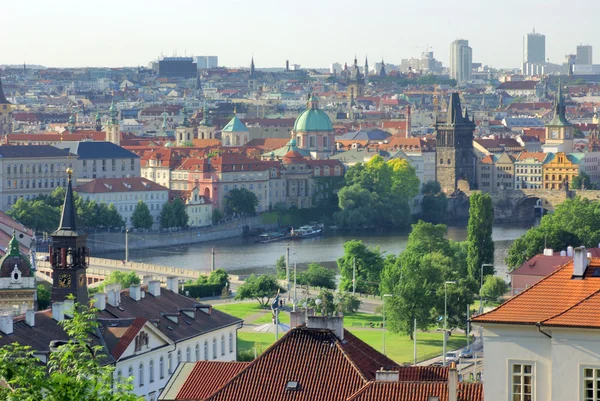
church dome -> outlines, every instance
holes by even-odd
[[[304,157],[296,150],[291,150],[284,155],[282,160],[284,164],[290,164],[292,163],[304,161]]]
[[[9,277],[15,281],[17,281],[22,277],[30,277],[32,274],[31,269],[31,265],[28,259],[20,253],[19,244],[13,231],[13,237],[9,243],[7,253],[0,261],[0,278],[5,278]]]
[[[164,147],[167,148],[173,147],[175,145],[170,141],[169,141],[165,143]]]
[[[318,109],[318,101],[317,97],[313,95],[310,99],[307,106],[307,110],[301,113],[296,120],[293,131],[297,133],[302,132],[329,131],[333,131],[332,123],[328,115],[322,110]]]

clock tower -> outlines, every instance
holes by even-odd
[[[566,119],[566,108],[563,97],[561,84],[559,83],[557,98],[555,102],[554,118],[546,125],[545,130],[546,137],[545,144],[543,147],[546,153],[550,152],[555,153],[559,152],[572,153],[573,151],[573,139],[574,129],[571,123]]]
[[[72,170],[67,168],[68,178],[68,184],[62,211],[60,226],[52,235],[52,244],[49,250],[51,266],[53,270],[52,275],[53,282],[51,298],[51,302],[63,302],[71,293],[75,298],[75,302],[87,305],[89,300],[87,288],[86,272],[89,252],[86,246],[86,234],[82,231],[77,230],[76,223],[76,212],[72,187]]]

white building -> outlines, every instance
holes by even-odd
[[[139,200],[142,200],[148,207],[157,227],[159,220],[159,216],[164,204],[168,201],[168,195],[169,189],[147,179],[138,177],[132,178],[102,178],[93,180],[77,187],[75,191],[86,200],[93,200],[99,203],[114,204],[116,209],[129,226],[131,222],[131,217]]]
[[[472,49],[469,45],[468,40],[459,39],[452,42],[450,52],[450,78],[460,82],[468,81],[471,77],[472,69]]]
[[[561,267],[534,285],[492,311],[473,318],[472,323],[483,327],[484,353],[484,392],[486,401],[509,400],[553,401],[591,401],[600,400],[600,338],[598,334],[600,323],[597,312],[600,308],[600,258],[592,258],[584,247],[574,249],[573,261]]]

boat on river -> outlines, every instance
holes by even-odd
[[[316,223],[308,225],[302,226],[297,229],[292,229],[291,234],[291,239],[301,239],[313,237],[323,234],[323,229],[324,227],[322,223]]]
[[[285,240],[290,238],[290,235],[284,234],[286,233],[276,232],[272,232],[268,233],[264,233],[259,235],[256,241],[258,243],[268,243]]]

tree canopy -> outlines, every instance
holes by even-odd
[[[259,203],[259,201],[255,193],[245,188],[237,189],[230,190],[225,197],[224,204],[226,214],[230,215],[234,214],[241,215],[250,215],[254,214]]]
[[[469,219],[467,229],[468,234],[467,239],[468,248],[467,261],[469,275],[476,283],[480,283],[482,264],[488,264],[493,265],[494,261],[494,243],[492,239],[493,209],[492,200],[490,195],[486,193],[477,192],[472,194],[469,200],[470,204],[469,211]],[[495,273],[493,266],[486,266],[483,271],[484,276]]]
[[[374,248],[367,247],[361,240],[352,240],[344,243],[344,255],[336,261],[341,275],[340,288],[341,291],[353,291],[353,279],[354,263],[356,268],[355,276],[356,278],[356,292],[362,293],[375,294],[379,294],[379,283],[381,270],[383,269],[383,259],[381,251],[378,247]]]
[[[148,229],[152,228],[153,223],[153,219],[149,209],[147,205],[146,205],[141,198],[136,205],[132,214],[131,219],[132,226],[136,229]]]
[[[540,225],[532,228],[514,242],[509,249],[507,257],[505,261],[510,270],[517,268],[524,262],[542,251],[546,247],[559,251],[564,250],[569,246],[576,246],[597,247],[600,240],[600,203],[577,197],[573,199],[568,199],[555,208],[554,213],[545,215],[541,220]]]
[[[385,227],[397,226],[398,227],[407,226],[410,221],[410,212],[409,201],[418,194],[420,184],[414,169],[405,159],[393,159],[387,162],[379,155],[373,157],[366,163],[359,163],[349,168],[345,176],[345,184],[338,193],[339,205],[340,210],[335,213],[334,217],[337,224],[344,227],[356,227],[360,228],[372,226]]]
[[[175,200],[168,202],[164,204],[159,216],[160,228],[171,228],[175,227],[180,228],[186,228],[189,217],[185,208],[185,204],[181,198],[176,198]]]
[[[34,401],[38,400],[55,401],[77,401],[81,400],[102,401],[131,401],[140,399],[132,393],[131,379],[113,380],[114,365],[101,363],[105,357],[101,354],[103,347],[91,345],[91,339],[98,327],[95,312],[86,306],[76,304],[72,318],[63,320],[59,323],[71,340],[60,346],[60,350],[48,353],[47,365],[39,363],[32,348],[14,343],[0,348],[0,377],[7,385],[0,387],[0,399],[11,401]]]
[[[579,190],[580,189],[596,189],[596,183],[591,183],[591,179],[589,175],[585,172],[584,171],[580,171],[578,175],[574,177],[573,178],[570,184],[570,188]]]
[[[322,287],[328,289],[335,289],[336,286],[335,281],[335,271],[327,268],[317,263],[311,263],[306,271],[298,274],[297,282],[301,285],[307,285],[317,287]]]
[[[27,227],[34,229],[36,231],[51,232],[57,229],[59,222],[65,195],[65,189],[61,187],[57,187],[50,195],[42,194],[29,201],[22,198],[15,202],[7,212],[7,214]],[[99,203],[92,200],[85,200],[78,194],[74,191],[74,198],[78,221],[78,227],[91,229],[101,227],[123,227],[125,223],[113,204],[108,205],[103,202]]]
[[[236,300],[253,299],[257,300],[261,306],[265,306],[269,304],[270,300],[275,297],[278,292],[281,293],[287,292],[277,282],[276,276],[270,275],[261,275],[259,276],[251,274],[238,289],[235,298]]]
[[[448,202],[445,194],[441,189],[439,182],[435,181],[429,181],[423,185],[421,192],[423,196],[421,203],[421,218],[423,221],[430,222],[434,224],[444,223],[446,221],[447,211],[447,206]]]

